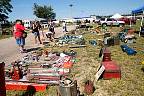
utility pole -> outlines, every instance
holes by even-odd
[[[72,10],[73,4],[70,4],[69,6],[71,9],[70,8],[71,12],[70,10],[71,16],[72,19]]]

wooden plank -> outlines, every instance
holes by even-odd
[[[101,67],[97,72],[95,76],[95,80],[97,81],[104,71],[105,69],[106,68],[102,65]]]
[[[5,80],[4,69],[5,63],[3,62],[1,63],[0,64],[0,96],[6,96],[6,91],[5,84]]]
[[[48,84],[43,84],[29,83],[15,82],[6,82],[6,90],[16,90],[27,91],[31,90],[38,91],[46,91],[47,85]]]

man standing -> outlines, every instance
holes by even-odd
[[[24,39],[23,35],[25,28],[22,24],[22,21],[20,20],[16,20],[16,22],[14,26],[14,30],[13,34],[16,40],[16,42],[19,47],[20,52],[22,53],[26,52],[24,49],[25,41],[25,37]]]
[[[35,44],[37,44],[37,38],[39,42],[41,44],[42,44],[41,37],[40,39],[40,34],[39,30],[41,29],[41,25],[40,25],[39,21],[35,21],[33,24],[32,29],[33,32],[35,37]]]
[[[49,23],[49,31],[53,33],[52,34],[53,40],[55,35],[54,23],[55,22],[51,21]]]
[[[67,29],[66,22],[64,20],[62,24],[63,28],[63,32],[68,32]]]

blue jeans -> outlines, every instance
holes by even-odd
[[[41,34],[39,32],[35,32],[33,33],[35,36],[39,36]]]
[[[16,38],[16,41],[17,45],[21,46],[24,45],[25,45],[25,38],[21,37],[20,38]]]

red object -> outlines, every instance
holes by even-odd
[[[49,80],[60,80],[60,77],[56,76],[34,76],[34,79],[38,79]]]
[[[126,25],[127,24],[130,24],[131,21],[132,24],[136,24],[136,19],[132,18],[128,18],[124,17],[119,19],[120,21],[124,21]]]
[[[133,29],[129,29],[131,30],[128,30],[128,34],[130,35],[134,34],[134,30]]]
[[[4,69],[5,63],[3,62],[1,63],[0,64],[0,96],[6,96],[6,91],[5,84],[5,80]]]
[[[64,62],[63,66],[64,68],[68,68],[68,69],[72,67],[73,63],[70,61],[66,62]]]
[[[64,58],[64,62],[68,62],[73,58],[70,56],[65,56]]]
[[[12,75],[12,79],[14,80],[18,80],[21,79],[20,72],[20,71],[15,69],[15,67],[13,67],[13,71],[14,71]]]
[[[46,91],[47,85],[48,84],[43,84],[29,83],[15,82],[6,82],[6,90],[13,90],[26,91],[32,90],[35,91]]]
[[[105,70],[103,74],[103,78],[106,79],[119,78],[120,80],[121,76],[121,71],[119,66],[115,64],[117,63],[113,61],[109,61],[107,62],[102,62],[102,64],[105,68]]]
[[[92,95],[94,91],[94,86],[92,81],[88,80],[85,84],[84,88],[84,92],[88,95]]]
[[[111,53],[109,49],[107,48],[106,47],[103,51],[103,62],[107,61],[111,61]]]
[[[14,36],[17,38],[22,37],[23,33],[23,32],[25,29],[25,27],[23,25],[19,24],[15,24],[14,29]]]

